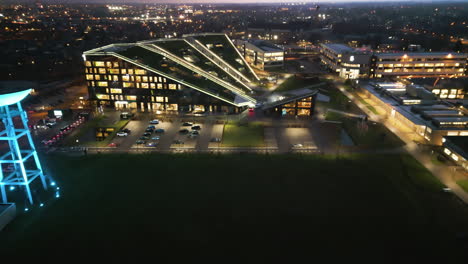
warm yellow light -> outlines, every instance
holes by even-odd
[[[447,57],[448,58],[452,58],[453,57],[452,54],[448,54]]]
[[[408,58],[408,56],[409,55],[405,54],[404,53],[403,58],[407,59],[405,58]]]

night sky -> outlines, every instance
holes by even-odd
[[[377,2],[409,2],[407,3],[416,2],[427,2],[431,3],[438,2],[462,2],[467,0],[426,0],[402,0],[398,1],[380,0],[338,0],[336,1],[324,0],[302,1],[294,0],[42,0],[43,3],[119,3],[123,4],[128,3],[278,3],[293,2],[322,3],[341,3],[364,2],[374,3]],[[36,0],[23,0],[22,2],[33,2]],[[4,2],[18,2],[20,1],[7,0]],[[0,0],[0,4],[2,1]]]

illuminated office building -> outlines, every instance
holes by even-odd
[[[373,78],[389,77],[393,76],[408,77],[461,77],[466,75],[468,54],[448,52],[422,52],[420,53],[388,53],[374,54],[371,60],[371,68],[370,77]]]
[[[320,49],[320,56],[322,64],[332,71],[337,73],[341,77],[347,79],[368,78],[400,77],[404,78],[438,77],[455,78],[467,76],[468,54],[452,52],[410,52],[406,53],[400,52],[396,53],[372,53],[368,51],[352,48],[350,46],[342,44],[321,44]]]
[[[137,109],[141,111],[210,112],[237,112],[244,107],[253,106],[257,101],[251,97],[252,89],[252,81],[259,79],[227,36],[223,34],[198,34],[196,35],[185,35],[181,38],[162,39],[122,44],[114,44],[91,50],[84,53],[86,72],[86,78],[90,94],[90,98],[94,98],[99,106],[107,106],[119,109]]]
[[[360,85],[359,90],[365,100],[379,110],[387,121],[398,128],[402,131],[408,131],[414,140],[423,141],[429,144],[438,145],[442,145],[444,136],[468,136],[468,111],[463,107],[457,106],[449,102],[438,99],[435,94],[421,86],[409,85],[404,85],[403,83],[381,82],[374,82],[364,83]]]
[[[321,62],[327,68],[333,72],[337,73],[341,77],[347,79],[355,79],[368,76],[370,57],[372,56],[367,52],[363,51],[359,51],[346,45],[340,44],[321,44],[320,53]]]
[[[235,43],[236,46],[244,57],[247,62],[252,66],[261,70],[272,68],[283,67],[284,63],[284,50],[280,47],[266,41],[258,40],[236,40]]]

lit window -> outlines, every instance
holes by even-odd
[[[156,98],[156,102],[164,102],[164,97],[158,96]]]
[[[93,75],[91,74],[87,74],[86,76],[86,80],[93,80]]]
[[[107,87],[108,86],[108,82],[106,81],[101,81],[97,82],[98,86],[101,87]]]
[[[96,94],[96,97],[101,100],[109,100],[109,95],[103,94]]]
[[[126,95],[126,100],[133,100],[133,101],[137,100],[137,96],[132,95],[128,95],[127,97]]]
[[[169,84],[169,87],[167,87],[171,90],[177,90],[177,85],[175,84]]]
[[[142,69],[136,69],[135,72],[135,74],[140,75],[145,75],[146,73],[146,71]]]
[[[103,61],[95,61],[94,64],[95,67],[104,67],[105,65]]]
[[[457,155],[453,153],[451,156],[453,160],[458,161],[459,159]]]
[[[86,61],[85,64],[86,67],[91,67],[92,65],[90,61]]]
[[[110,93],[115,94],[121,94],[122,93],[122,89],[115,88],[111,88],[110,91]]]
[[[445,153],[448,155],[452,154],[451,153],[451,151],[449,149],[445,148],[444,150],[444,154]]]

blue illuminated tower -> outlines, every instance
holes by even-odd
[[[33,204],[33,201],[30,184],[36,179],[40,179],[45,190],[47,188],[46,180],[28,127],[28,120],[26,112],[22,109],[21,102],[32,90],[29,88],[9,88],[0,88],[0,118],[1,122],[0,127],[0,189],[3,203],[7,203],[7,199],[6,186],[15,187],[23,187],[30,203]]]

